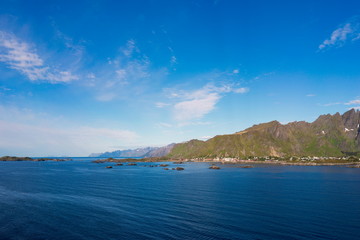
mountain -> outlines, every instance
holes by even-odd
[[[133,149],[123,150],[119,150],[111,152],[99,153],[93,153],[88,156],[91,157],[107,157],[105,158],[114,157],[112,158],[120,157],[124,157],[128,158],[137,157],[141,158],[148,157],[161,157],[167,155],[175,144],[169,144],[169,145],[162,147],[150,147]]]
[[[352,109],[341,115],[338,113],[331,115],[322,115],[312,123],[303,121],[297,122],[292,122],[284,125],[276,121],[255,125],[242,131],[233,134],[216,136],[206,141],[192,140],[184,143],[176,144],[172,149],[168,156],[175,158],[191,158],[202,157],[206,158],[223,157],[232,157],[267,156],[277,156],[281,157],[292,156],[341,156],[345,154],[355,154],[360,152],[360,111]]]

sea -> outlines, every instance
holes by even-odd
[[[136,166],[117,166],[113,163],[91,163],[97,158],[73,158],[73,161],[59,162],[0,162],[0,239],[29,240],[48,240],[129,239],[230,239],[360,239],[360,169],[341,166],[294,166],[256,165],[252,168],[244,168],[235,164],[219,164],[220,170],[209,169],[210,163],[186,163],[181,165],[169,162],[169,168],[184,167],[184,171],[166,170],[161,167],[148,167],[157,163],[140,163]]]

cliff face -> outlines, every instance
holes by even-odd
[[[193,140],[188,142],[175,145],[169,155],[171,157],[193,158],[194,157],[236,157],[259,156],[289,156],[293,155],[302,156],[341,156],[345,152],[355,152],[360,151],[360,112],[353,109],[341,115],[338,113],[331,115],[322,115],[312,123],[304,122],[294,122],[284,125],[276,121],[255,125],[243,131],[228,135],[217,136],[206,141]]]

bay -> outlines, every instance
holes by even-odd
[[[221,170],[209,170],[209,163],[187,163],[180,165],[168,163],[170,168],[178,166],[184,167],[185,171],[165,170],[161,167],[146,167],[149,163],[140,163],[136,166],[114,166],[114,164],[97,164],[90,162],[95,158],[74,158],[74,161],[60,162],[0,162],[0,239],[7,239],[360,239],[359,227],[360,223],[360,169],[350,168],[342,166],[291,166],[257,165],[253,168],[240,168],[236,165],[221,165]],[[105,169],[109,165],[113,165],[113,169]]]

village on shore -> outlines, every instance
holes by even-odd
[[[360,168],[360,159],[354,156],[340,157],[281,157],[267,156],[265,157],[250,157],[246,159],[232,158],[228,157],[222,158],[202,158],[180,159],[175,159],[163,157],[141,158],[142,159],[130,158],[111,158],[94,160],[93,163],[108,163],[112,162],[116,163],[139,162],[172,162],[176,164],[180,164],[188,162],[206,162],[214,165],[217,164],[240,164],[244,167],[244,164],[271,164],[282,165],[305,166],[339,166],[343,165],[351,167]],[[249,165],[245,165],[245,168],[249,168],[254,166]]]
[[[266,156],[262,157],[250,156],[245,159],[226,157],[206,158],[174,159],[166,157],[136,158],[112,158],[98,159],[91,162],[96,163],[115,163],[115,166],[137,166],[137,163],[143,162],[150,163],[155,163],[146,167],[164,167],[165,170],[184,170],[183,167],[168,168],[170,161],[174,164],[179,164],[195,162],[205,162],[211,164],[210,169],[220,169],[219,165],[226,164],[239,164],[239,167],[244,168],[252,168],[258,164],[304,166],[346,166],[354,168],[360,168],[360,158],[356,156],[328,157],[305,156],[299,157],[294,156],[290,157],[286,157]],[[41,158],[17,157],[3,156],[5,157],[0,157],[0,161],[33,161],[37,162],[50,161],[60,162],[73,160],[70,158]],[[106,168],[111,168],[114,166],[106,166]],[[158,162],[163,162],[160,164],[154,164]]]

